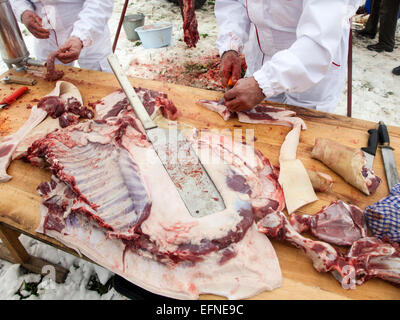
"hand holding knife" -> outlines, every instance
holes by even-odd
[[[232,77],[230,77],[230,79],[228,81],[228,85],[225,91],[225,92],[233,88],[233,84]],[[223,104],[225,102],[225,98],[224,95],[218,103],[220,104]]]

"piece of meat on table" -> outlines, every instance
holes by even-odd
[[[54,51],[49,54],[46,62],[47,74],[46,72],[45,79],[48,81],[52,81],[50,82],[56,81],[60,79],[64,76],[64,72],[61,70],[56,70],[55,65],[55,59],[59,52],[58,51]]]
[[[326,192],[330,190],[333,184],[333,180],[332,177],[327,174],[317,171],[311,169],[307,169],[308,176],[310,177],[310,180],[315,191],[320,192]]]
[[[30,115],[28,119],[23,126],[18,129],[18,131],[11,135],[5,137],[1,140],[0,145],[0,182],[5,182],[9,181],[12,177],[8,175],[6,171],[11,161],[13,154],[16,149],[18,145],[34,128],[46,118],[47,112],[41,108],[34,106],[31,110]]]
[[[226,121],[231,118],[236,114],[239,122],[253,124],[281,125],[284,126],[293,127],[300,119],[295,117],[296,113],[294,111],[288,110],[282,107],[277,107],[265,105],[262,104],[255,106],[251,111],[232,112],[224,105],[217,102],[219,101],[202,99],[198,101],[197,100],[197,104],[209,110],[217,113]],[[305,123],[300,120],[303,131],[307,128]]]
[[[324,163],[329,168],[341,176],[344,180],[364,193],[364,194],[369,195],[373,194],[379,186],[381,182],[380,178],[374,174],[374,172],[366,167],[366,159],[361,149],[352,148],[341,144],[329,139],[321,138],[316,138],[314,147],[312,151],[312,157]]]
[[[176,120],[179,114],[179,112],[172,100],[168,99],[168,95],[166,93],[140,87],[134,88],[137,95],[151,118],[155,118],[159,112],[166,118],[170,120]],[[96,119],[100,119],[104,120],[112,117],[116,117],[127,112],[132,112],[132,109],[124,92],[120,89],[103,98],[95,104],[96,115]]]
[[[209,100],[202,99],[198,101],[197,100],[197,104],[208,109],[209,110],[218,113],[223,119],[223,120],[227,121],[233,114],[225,105],[221,104],[220,105],[217,101]]]
[[[38,189],[44,200],[41,209],[41,224],[38,230],[56,238],[138,285],[152,292],[175,298],[197,298],[200,293],[212,293],[225,296],[232,299],[245,298],[266,290],[273,290],[281,285],[281,273],[276,255],[268,239],[259,233],[255,227],[253,210],[272,212],[283,209],[284,203],[276,178],[275,170],[265,158],[248,146],[225,143],[227,138],[219,136],[190,137],[195,150],[207,150],[214,155],[213,162],[205,164],[210,175],[225,201],[226,209],[215,214],[198,218],[192,217],[181,199],[174,183],[168,175],[142,130],[137,124],[133,111],[129,109],[120,112],[118,117],[86,121],[51,133],[46,137],[35,142],[29,150],[28,160],[35,164],[45,161],[53,173],[52,181],[40,185]],[[113,101],[119,93],[114,93],[101,102]],[[116,104],[106,103],[111,108]],[[249,149],[254,155],[249,157]]]
[[[309,231],[316,237],[332,244],[349,246],[359,239],[367,236],[367,230],[366,221],[362,210],[356,206],[349,204],[347,204],[340,200],[331,203],[328,207],[324,208],[316,214],[310,215],[304,214],[302,215],[294,213],[290,215],[290,222],[295,229],[300,233]]]
[[[327,243],[322,241],[317,241],[301,236],[289,222],[285,215],[282,212],[269,214],[258,222],[258,229],[269,237],[283,241],[287,241],[294,246],[303,250],[304,252],[311,260],[315,269],[319,272],[331,272],[334,277],[339,281],[344,289],[355,289],[357,285],[361,285],[366,281],[372,278],[379,278],[388,281],[397,285],[400,283],[400,254],[397,248],[391,244],[382,241],[374,237],[367,237],[361,238],[354,242],[347,254],[343,254]]]
[[[351,261],[354,266],[357,284],[359,285],[372,278],[379,278],[396,284],[400,284],[400,253],[398,250],[398,244],[394,245],[383,241],[375,237],[368,237],[357,240],[352,246],[347,255],[347,259]]]

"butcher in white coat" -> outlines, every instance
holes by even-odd
[[[18,20],[26,25],[27,29],[35,36],[34,49],[34,55],[39,60],[46,61],[48,54],[59,49],[60,53],[57,55],[57,59],[61,62],[68,65],[73,65],[77,59],[81,68],[108,72],[112,72],[106,58],[112,51],[110,32],[107,24],[112,12],[114,0],[11,0],[11,4]]]
[[[215,0],[215,13],[219,28],[217,44],[221,57],[221,67],[220,72],[222,84],[226,86],[231,76],[235,87],[225,93],[226,105],[232,111],[249,110],[264,99],[330,112],[334,112],[346,79],[346,74],[350,27],[350,21],[360,4],[361,0]],[[240,79],[241,67],[239,55],[245,53],[247,69],[245,78]]]

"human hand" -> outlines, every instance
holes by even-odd
[[[229,79],[232,78],[232,84],[235,85],[237,81],[241,78],[241,60],[239,55],[236,51],[232,50],[230,50],[225,52],[222,56],[221,60],[220,73],[221,82],[224,87],[227,87]]]
[[[78,59],[81,51],[83,47],[82,41],[77,37],[71,37],[66,40],[66,42],[59,48],[57,58],[60,61],[65,64],[72,62]]]
[[[255,106],[261,102],[266,98],[254,77],[250,77],[248,78],[239,79],[234,87],[226,92],[224,96],[225,97],[225,101],[224,105],[231,111],[237,112],[251,110]]]
[[[49,38],[50,34],[49,30],[42,27],[42,19],[33,11],[29,10],[25,10],[22,14],[21,16],[21,20],[23,23],[32,34],[35,37],[39,39],[45,39]]]

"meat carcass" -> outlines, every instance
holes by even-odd
[[[297,149],[299,142],[301,130],[305,130],[307,127],[303,120],[295,116],[295,112],[284,108],[261,105],[257,105],[252,110],[237,112],[239,122],[257,124],[279,125],[292,127],[281,147],[279,160],[280,164],[280,169],[279,182],[284,190],[286,206],[290,214],[299,208],[318,199],[315,194],[309,177],[305,168],[300,160],[296,158]],[[209,100],[199,100],[197,104],[217,113],[221,115],[224,120],[228,120],[233,114],[227,107],[215,101]]]
[[[258,232],[254,222],[253,209],[261,216],[283,209],[284,204],[281,190],[277,182],[276,169],[272,167],[267,159],[247,146],[228,142],[227,137],[207,133],[190,137],[194,147],[225,201],[226,210],[200,218],[192,217],[183,203],[175,186],[163,167],[132,112],[122,108],[118,116],[86,121],[49,134],[43,139],[36,141],[29,150],[28,160],[35,164],[46,162],[53,174],[51,181],[40,185],[38,189],[44,199],[41,209],[41,223],[39,231],[47,234],[78,250],[90,258],[147,290],[174,298],[197,298],[200,293],[213,293],[234,299],[248,297],[266,290],[273,290],[281,285],[281,274],[276,255],[268,239]],[[107,114],[118,103],[114,100],[119,93],[114,93],[97,105]],[[214,153],[213,162],[203,161],[206,153]],[[249,151],[254,155],[249,160],[246,156]]]
[[[316,237],[322,240],[333,244],[340,245],[350,246],[356,241],[367,236],[367,229],[366,222],[363,211],[355,205],[347,204],[340,200],[334,202],[316,214],[312,215],[302,215],[294,213],[290,215],[290,222],[298,233],[310,231]]]

